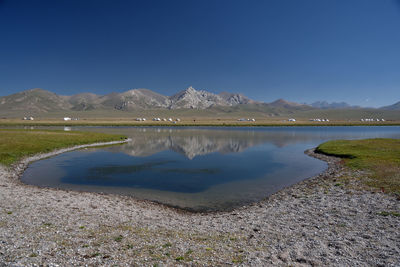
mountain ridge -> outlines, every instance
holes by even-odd
[[[107,109],[124,110],[161,108],[174,109],[205,109],[216,106],[231,106],[243,104],[258,103],[243,95],[231,93],[216,94],[203,90],[197,90],[190,86],[186,89],[179,92],[171,96],[165,96],[148,89],[133,89],[120,93],[115,92],[103,95],[99,95],[92,93],[81,93],[69,96],[58,95],[50,91],[38,88],[31,89],[3,97],[0,97],[0,110],[7,107],[11,110],[20,109],[26,109],[41,112],[56,110],[70,110],[81,111],[97,109]]]
[[[102,95],[91,93],[81,93],[69,96],[60,95],[43,89],[37,88],[27,90],[6,96],[0,97],[0,112],[3,114],[15,114],[24,112],[32,114],[73,111],[91,111],[100,110],[109,111],[113,110],[118,111],[152,110],[206,110],[211,109],[221,112],[235,112],[242,111],[247,113],[258,112],[272,116],[277,116],[283,114],[293,114],[297,112],[319,110],[364,109],[356,106],[351,106],[345,102],[335,103],[329,103],[325,101],[319,101],[312,104],[302,104],[281,99],[269,103],[256,101],[238,93],[224,92],[217,94],[204,90],[196,90],[191,86],[171,96],[166,96],[148,89],[141,88],[128,90],[120,93],[114,92],[108,94]],[[400,110],[400,101],[392,105],[383,107],[374,110],[384,110],[395,111]]]
[[[352,108],[362,108],[359,106],[351,105],[345,102],[332,102],[330,103],[326,101],[317,101],[310,104],[309,105],[316,108],[325,109],[333,109]]]
[[[379,109],[386,110],[400,110],[400,101],[398,102],[397,102],[394,104],[382,107]]]

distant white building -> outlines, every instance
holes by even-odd
[[[69,117],[64,117],[64,121],[71,121],[71,118]]]
[[[289,118],[288,121],[291,122],[295,122],[297,120],[293,118]]]

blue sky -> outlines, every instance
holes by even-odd
[[[269,102],[279,98],[300,102],[311,102],[319,100],[341,101],[364,106],[380,106],[392,104],[400,100],[400,0],[268,0],[237,1],[233,0],[127,1],[116,0],[54,1],[40,1],[0,0],[0,95],[6,95],[31,88],[41,88],[66,95],[84,92],[104,93],[119,92],[134,88],[147,88],[168,96],[189,86],[217,93],[224,91],[239,92],[257,100]]]

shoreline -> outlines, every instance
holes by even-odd
[[[127,196],[44,188],[23,184],[18,177],[31,161],[72,150],[67,149],[34,156],[23,160],[11,168],[0,167],[0,261],[7,265],[29,266],[35,264],[84,265],[129,265],[170,264],[238,265],[394,265],[400,264],[400,237],[398,231],[400,224],[400,217],[378,215],[380,211],[397,211],[399,203],[394,196],[368,190],[355,190],[351,187],[337,186],[339,177],[343,175],[358,175],[340,164],[340,159],[315,153],[313,148],[304,152],[308,155],[326,161],[329,167],[322,173],[285,188],[258,202],[229,211],[198,213],[187,212],[148,201],[142,201]],[[84,148],[79,145],[73,149]]]
[[[12,176],[16,177],[19,183],[26,186],[34,186],[27,184],[23,183],[20,179],[23,173],[29,165],[30,163],[47,158],[58,155],[64,153],[85,148],[99,147],[104,146],[109,146],[113,145],[122,144],[129,142],[133,139],[127,137],[125,140],[119,141],[101,142],[89,144],[78,145],[55,150],[47,153],[41,153],[26,157],[22,159],[8,167],[2,166],[0,164],[0,168],[2,167],[8,169]],[[47,187],[41,187],[47,189]]]

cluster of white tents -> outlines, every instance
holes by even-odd
[[[374,121],[379,122],[380,121],[384,122],[386,120],[384,119],[380,119],[366,118],[367,119],[362,119],[359,121],[366,122],[373,122]]]
[[[244,118],[241,118],[237,120],[240,121],[250,121],[254,122],[257,121],[253,118],[246,118],[248,119]]]
[[[323,122],[329,122],[329,119],[322,119],[318,118],[316,119],[310,119],[310,121]]]
[[[160,118],[157,117],[152,119],[154,121],[164,121],[175,122],[179,122],[182,121],[178,118],[175,119],[171,118]],[[146,121],[146,118],[136,118],[136,121]]]
[[[29,117],[23,117],[23,120],[32,120],[33,122],[34,118],[31,116]]]
[[[77,121],[78,119],[78,118],[64,117],[63,120],[66,121],[71,121],[72,120]]]
[[[178,122],[182,121],[178,118],[175,119],[171,118],[166,119],[168,118],[161,118],[163,119],[156,117],[158,118],[153,118],[153,121],[164,121],[175,122],[173,121]]]

